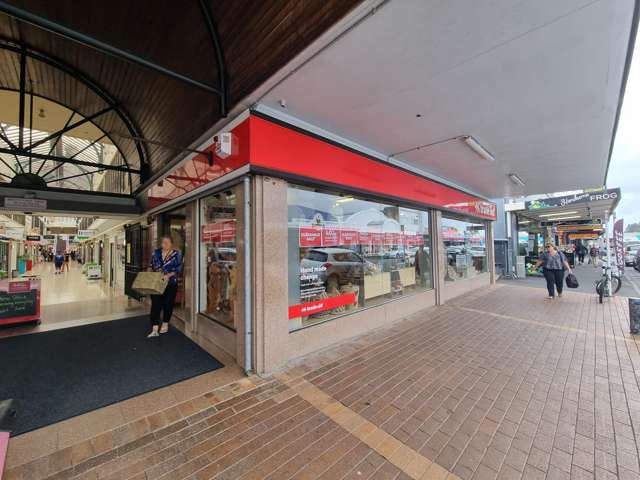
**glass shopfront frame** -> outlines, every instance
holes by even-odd
[[[439,247],[445,259],[445,266],[444,278],[445,282],[453,282],[478,276],[489,271],[487,245],[487,235],[488,227],[486,222],[463,217],[453,216],[442,214],[440,235],[441,243]]]
[[[197,242],[199,246],[198,268],[199,274],[199,290],[197,311],[201,315],[232,331],[236,331],[235,321],[242,298],[238,285],[242,276],[238,254],[242,233],[239,220],[242,210],[239,200],[242,196],[240,183],[220,190],[199,198],[197,211],[199,229]]]
[[[359,196],[347,195],[288,184],[288,266],[289,332],[294,331],[425,291],[433,289],[433,264],[430,210],[405,207],[398,204],[382,202]]]

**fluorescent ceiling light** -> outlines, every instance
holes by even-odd
[[[474,137],[467,135],[460,137],[466,145],[482,158],[488,161],[492,162],[496,161],[492,154],[479,143]]]
[[[355,200],[354,199],[353,197],[346,197],[336,200],[337,205],[338,204],[343,203],[351,201]]]
[[[568,215],[576,214],[579,212],[577,211],[564,211],[566,212],[561,212],[555,213],[538,215],[541,217],[550,217]]]
[[[556,218],[551,218],[550,220],[556,221],[574,219],[581,218],[581,216],[579,215],[576,215],[572,216]]]
[[[522,224],[528,224],[532,222],[528,221],[520,221],[517,223]]]
[[[508,176],[514,184],[521,186],[525,186],[525,182],[516,174],[513,173],[509,174],[508,175]]]

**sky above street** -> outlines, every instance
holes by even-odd
[[[608,188],[621,187],[622,198],[616,212],[617,218],[624,218],[626,224],[640,222],[640,44],[636,44],[630,72],[628,80],[619,124],[612,156],[607,184]]]

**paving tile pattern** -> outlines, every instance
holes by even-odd
[[[640,439],[640,341],[629,335],[626,299],[618,298],[599,306],[595,296],[570,292],[562,299],[547,302],[539,289],[503,286],[474,293],[437,308],[424,311],[386,329],[380,330],[295,362],[283,373],[267,379],[252,377],[196,397],[93,438],[17,466],[6,472],[5,479],[161,480],[176,479],[459,479],[640,479],[639,449]]]

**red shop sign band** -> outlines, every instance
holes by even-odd
[[[356,294],[352,292],[327,298],[289,306],[288,315],[289,319],[303,317],[344,306],[356,303]]]

